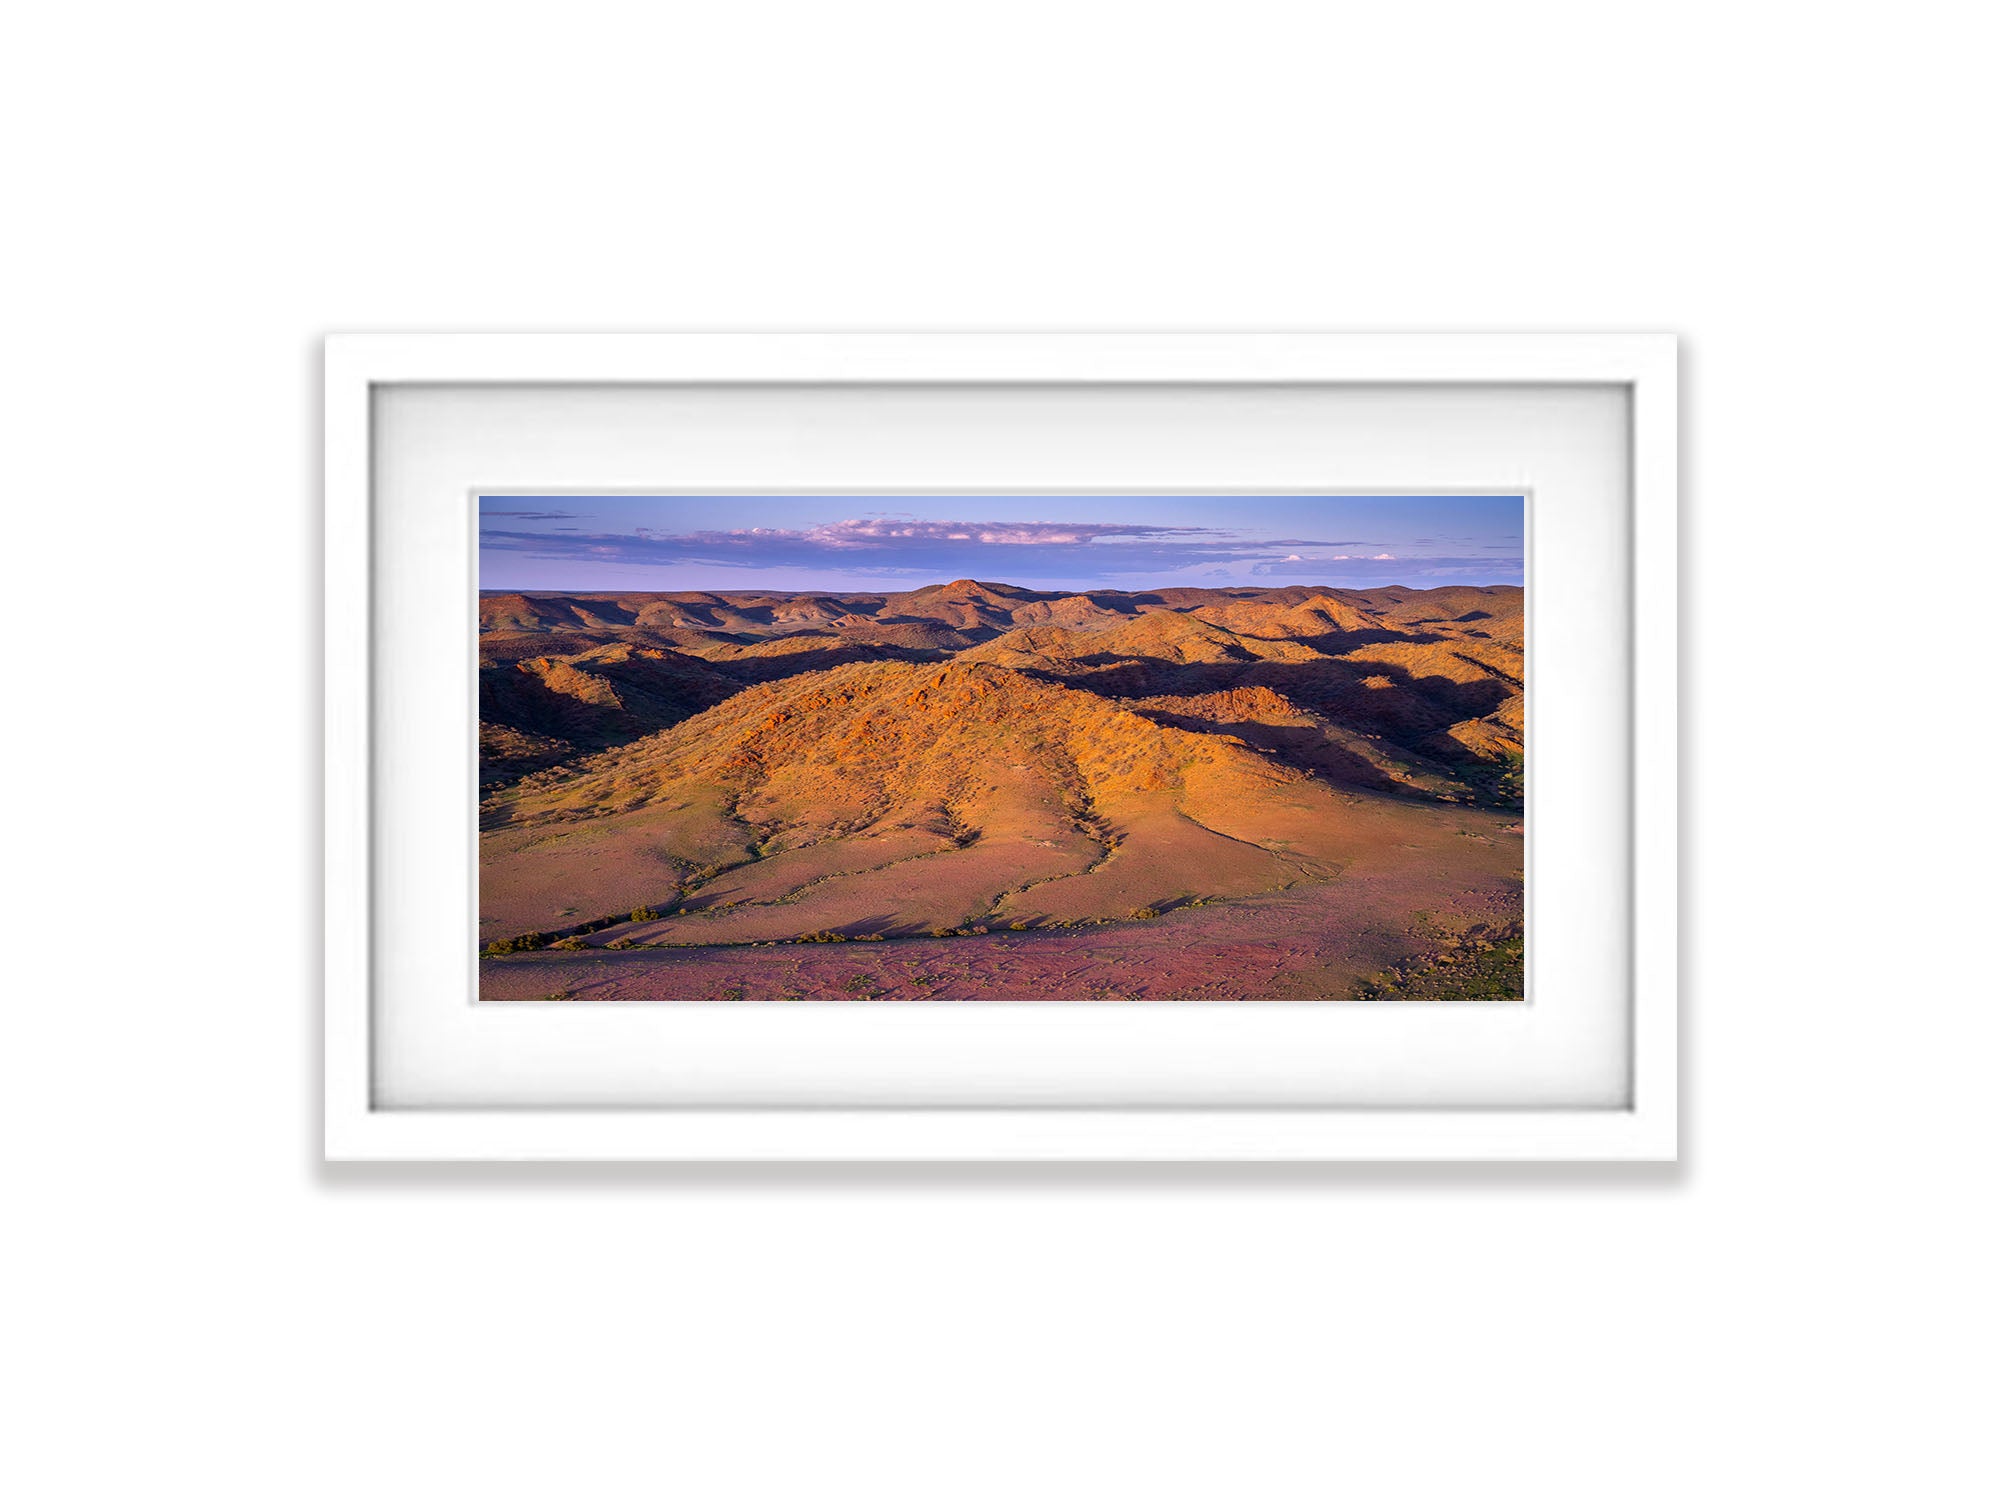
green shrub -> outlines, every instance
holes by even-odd
[[[1149,920],[1157,918],[1160,914],[1158,910],[1150,906],[1144,906],[1131,909],[1130,918],[1137,920]]]
[[[655,909],[649,906],[641,906],[631,911],[629,918],[634,923],[650,922],[660,919],[660,913]]]

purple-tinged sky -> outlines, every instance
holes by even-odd
[[[1052,590],[1323,584],[1338,587],[1520,584],[1523,580],[1525,502],[1520,495],[1388,496],[1324,495],[900,495],[482,496],[480,502],[480,586],[485,589],[563,591],[897,591],[964,577]]]

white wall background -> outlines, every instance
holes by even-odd
[[[1991,45],[1976,7],[1232,4],[445,5],[39,7],[6,28],[4,318],[13,944],[5,1065],[7,1489],[25,1496],[1883,1495],[1991,1493],[1993,1102],[1991,651],[1994,363]],[[1389,1170],[1142,1172],[321,1171],[314,1163],[316,338],[331,329],[756,327],[1670,328],[1687,336],[1689,638],[1687,1162],[1678,1172]]]

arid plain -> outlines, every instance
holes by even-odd
[[[901,593],[497,593],[480,596],[480,997],[490,1000],[1502,1000],[1522,997],[1524,686],[1523,592],[1517,587],[1196,589],[1062,593],[964,579]]]

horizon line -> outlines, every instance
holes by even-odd
[[[999,581],[964,577],[894,589],[808,588],[703,588],[681,589],[618,588],[571,588],[528,586],[478,587],[479,595],[591,595],[682,594],[783,596],[824,595],[855,597],[885,597],[966,583],[984,587],[1001,587],[1061,597],[1107,594],[1134,596],[1170,591],[1260,593],[1304,589],[1335,593],[1365,593],[1396,589],[1417,593],[1456,589],[1525,591],[1525,583],[1444,583],[1422,586],[1399,583],[1376,584],[1363,587],[1319,583],[1253,584],[1173,584],[1141,589],[1090,587],[1071,589],[1047,589]]]

